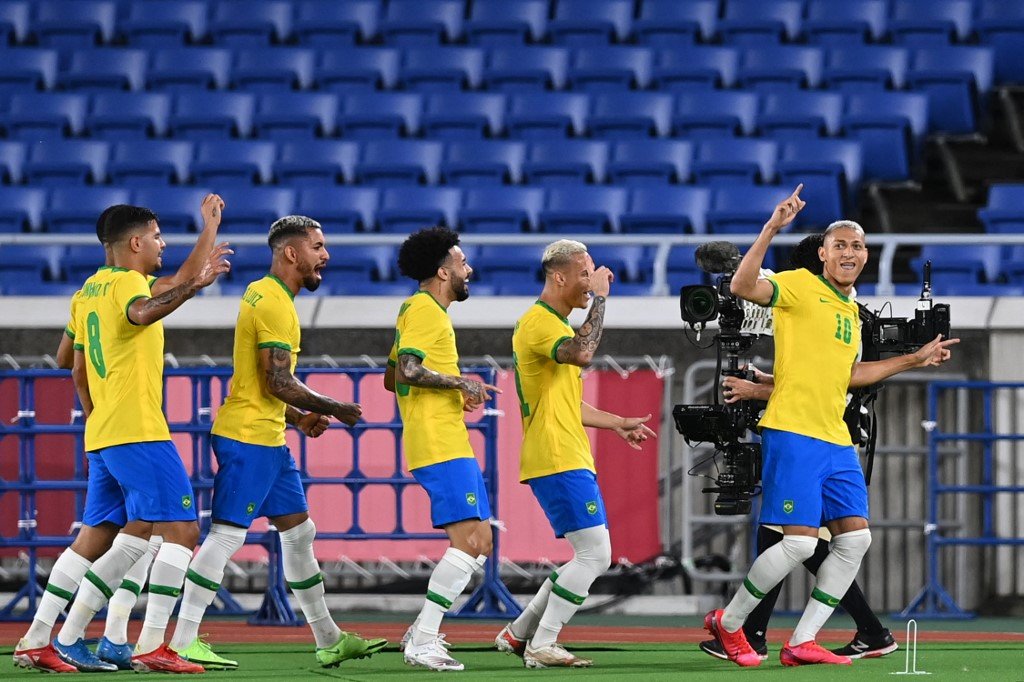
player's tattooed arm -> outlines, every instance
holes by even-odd
[[[358,404],[340,402],[314,391],[296,378],[292,372],[290,351],[282,348],[271,347],[259,350],[269,392],[283,402],[292,407],[323,415],[330,415],[350,426],[358,422],[361,415],[361,408]]]
[[[576,332],[575,336],[560,344],[556,352],[557,361],[564,364],[571,364],[579,366],[586,366],[591,363],[600,343],[603,332],[603,326],[606,304],[606,297],[598,295],[593,298],[586,320]]]
[[[289,405],[286,405],[285,416],[285,420],[287,424],[292,425],[296,425],[301,417],[303,416],[303,413]]]
[[[212,250],[197,275],[189,280],[158,295],[149,298],[141,297],[133,301],[128,307],[127,313],[129,321],[136,325],[149,325],[162,319],[171,313],[192,297],[201,289],[212,284],[220,275],[229,271],[230,265],[225,257],[233,253],[226,243],[222,243]]]
[[[424,388],[449,389],[459,390],[463,395],[467,407],[474,409],[480,406],[489,398],[491,393],[498,393],[502,392],[497,387],[468,378],[440,373],[423,366],[421,357],[411,354],[400,354],[398,361],[398,374],[396,378],[397,382]]]

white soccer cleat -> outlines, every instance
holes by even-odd
[[[399,650],[404,652],[408,644],[411,640],[415,629],[415,624],[409,626],[403,635],[399,644]]]
[[[526,668],[570,667],[575,668],[588,667],[592,666],[592,660],[575,656],[559,644],[555,643],[538,649],[532,649],[528,643],[524,652],[524,663]]]
[[[447,645],[442,635],[422,645],[416,645],[410,640],[406,645],[404,652],[404,659],[407,665],[420,666],[437,671],[460,671],[464,670],[464,665],[450,656],[447,649]]]

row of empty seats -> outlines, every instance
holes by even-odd
[[[986,206],[978,211],[978,217],[989,233],[1024,233],[1024,184],[997,184],[990,187],[987,199]]]

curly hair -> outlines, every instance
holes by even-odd
[[[822,246],[824,241],[824,234],[810,234],[802,240],[791,252],[789,258],[790,263],[793,268],[804,268],[808,270],[813,274],[821,274],[823,271],[823,264],[818,255],[818,248]]]
[[[446,227],[435,226],[420,230],[409,236],[401,245],[398,255],[398,266],[401,274],[418,282],[422,282],[435,276],[438,269],[449,255],[450,249],[460,243],[458,233]]]

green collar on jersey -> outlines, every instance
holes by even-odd
[[[424,294],[430,297],[438,306],[440,308],[447,314],[447,309],[433,296],[431,292],[423,289],[419,289],[414,295]]]
[[[294,301],[295,295],[285,283],[279,278],[272,274],[268,274],[267,277],[276,282],[280,285],[292,300]]]
[[[822,275],[817,275],[818,279],[831,289],[844,303],[849,303],[850,301],[849,297],[843,294],[827,279]]]
[[[563,316],[549,305],[543,301],[538,299],[535,303],[535,305],[538,305],[547,310],[553,314],[566,324],[570,324],[567,318]]]
[[[130,270],[127,268],[112,266],[102,266],[98,268],[98,271],[107,270],[114,272],[127,272]]]

